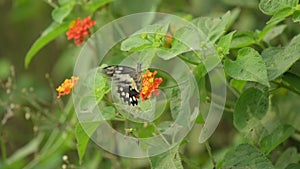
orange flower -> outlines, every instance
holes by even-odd
[[[65,79],[65,80],[60,86],[56,88],[57,93],[58,91],[58,97],[57,95],[58,100],[61,96],[65,95],[70,94],[70,93],[72,90],[74,86],[75,85],[76,85],[79,79],[79,77],[76,77],[72,76],[71,79]]]
[[[142,99],[142,101],[144,101],[149,98],[150,98],[152,93],[156,94],[154,95],[159,95],[159,90],[157,89],[158,87],[161,83],[163,81],[162,78],[155,78],[155,76],[157,73],[156,71],[152,72],[151,73],[148,69],[146,73],[142,75],[142,91],[141,89],[140,95]]]
[[[168,30],[166,34],[164,39],[165,47],[167,48],[171,48],[172,47],[172,43],[174,39],[174,34],[175,30],[171,29],[171,25],[170,27],[169,25]]]
[[[93,20],[92,21],[90,16],[89,16],[82,20],[79,18],[75,20],[72,21],[69,27],[69,29],[66,33],[67,37],[68,35],[68,40],[74,39],[74,43],[78,46],[82,44],[83,43],[85,38],[90,36],[90,34],[89,29],[96,24],[96,21]]]
[[[166,36],[165,37],[165,47],[167,48],[171,48],[171,44],[173,40],[173,36],[172,32],[167,32]]]

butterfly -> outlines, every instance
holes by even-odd
[[[104,74],[113,79],[114,82],[116,82],[117,88],[117,92],[122,100],[128,104],[134,106],[138,105],[138,99],[141,88],[141,82],[142,78],[141,73],[141,64],[137,64],[137,68],[135,69],[131,67],[118,65],[106,66],[108,67],[103,68]]]

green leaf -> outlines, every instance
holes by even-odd
[[[76,1],[72,0],[58,0],[59,5],[62,6],[70,3],[74,3]]]
[[[259,3],[259,1],[257,0],[252,0],[248,1],[242,0],[223,0],[221,1],[229,5],[231,5],[236,7],[236,6],[240,7],[249,8],[254,8],[256,9]]]
[[[158,56],[165,60],[168,60],[173,58],[179,55],[180,54],[187,52],[191,50],[189,46],[192,46],[196,43],[190,39],[194,38],[192,36],[196,34],[195,29],[191,29],[188,25],[187,27],[182,27],[175,32],[174,35],[171,47],[172,48],[161,50]],[[188,60],[190,60],[189,58]]]
[[[102,165],[103,167],[103,163],[104,157],[103,158],[104,151],[96,151],[92,154],[91,158],[87,159],[86,162],[84,161],[82,166],[81,167],[81,168],[94,169],[98,169],[100,165],[101,166]]]
[[[291,148],[286,149],[281,155],[277,161],[275,165],[275,169],[282,169],[286,168],[289,164],[294,163],[296,163],[300,161],[300,154],[297,153],[297,148],[293,147],[289,147]]]
[[[180,157],[178,150],[179,146],[177,146],[172,149],[168,151],[158,155],[151,157],[150,158],[151,165],[151,169],[183,169],[183,168]]]
[[[291,92],[287,92],[286,90],[282,90],[281,92],[277,94],[272,97],[272,104],[276,109],[276,116],[278,116],[278,117],[283,124],[287,124],[291,125],[296,129],[299,131],[300,131],[300,122],[299,124],[300,119],[299,110],[300,110],[299,99],[299,95],[295,94]]]
[[[255,40],[254,36],[252,32],[239,32],[235,34],[232,40],[230,48],[240,48],[249,46],[255,44],[256,41]]]
[[[84,82],[84,85],[92,90],[94,93],[90,94],[92,95],[95,94],[96,98],[97,102],[98,101],[102,100],[103,96],[111,90],[111,88],[110,87],[106,85],[107,79],[106,77],[103,77],[102,70],[102,68],[98,68],[97,72],[92,76],[86,76],[86,77],[83,82]]]
[[[284,8],[275,13],[271,19],[266,23],[268,24],[272,24],[274,25],[282,21],[287,17],[293,14],[294,10],[293,8]]]
[[[244,88],[247,83],[247,81],[244,81],[233,79],[230,81],[230,85],[234,87],[236,89],[237,89],[241,94]]]
[[[299,169],[300,168],[300,164],[289,164],[291,165],[287,165],[289,166],[284,169]]]
[[[281,25],[274,27],[267,32],[265,36],[264,34],[263,40],[268,43],[270,43],[271,40],[275,38],[279,35],[282,34],[283,30],[284,31],[286,27],[286,25]]]
[[[238,51],[238,55],[236,60],[234,61],[227,59],[226,59],[224,64],[225,72],[230,76],[238,80],[253,81],[260,83],[266,86],[270,86],[269,85],[266,66],[258,52],[253,49],[249,47],[245,48],[243,48]]]
[[[8,78],[9,74],[10,76],[11,70],[11,63],[5,58],[1,58],[0,61],[0,79],[4,79]]]
[[[31,140],[31,141],[21,148],[20,148],[16,151],[7,159],[6,163],[9,165],[11,165],[21,159],[24,158],[29,155],[37,151],[41,142],[42,142],[44,136],[42,135],[38,135],[37,137]]]
[[[69,24],[68,23],[58,24],[54,22],[42,33],[42,34],[35,42],[27,53],[25,57],[25,67],[28,68],[28,66],[33,58],[37,52],[43,48],[43,47],[56,38],[67,31],[68,29]]]
[[[236,21],[239,17],[241,12],[241,8],[237,7],[235,8],[230,11],[231,13],[231,15],[229,19],[228,23],[226,27],[226,28],[228,31],[230,27],[231,28],[232,25],[236,23]]]
[[[174,120],[177,119],[178,115],[179,111],[180,113],[181,106],[181,102],[182,102],[181,98],[180,91],[179,87],[176,87],[172,89],[172,91],[170,101],[170,108],[172,117]]]
[[[149,48],[157,48],[161,46],[155,46],[154,43],[157,42],[156,35],[160,36],[161,38],[165,36],[168,30],[169,25],[167,24],[163,25],[159,24],[155,24],[153,25],[149,25],[136,32],[130,37],[122,42],[121,46],[121,50],[124,51],[129,51],[133,52],[134,51],[138,51],[143,50]]]
[[[282,74],[288,70],[300,57],[300,47],[299,49],[300,43],[300,35],[296,35],[291,41],[290,44],[283,48],[281,47],[273,47],[265,49],[262,53],[262,57],[266,65],[268,73],[268,77],[270,81],[275,79]]]
[[[291,7],[289,8],[293,8],[297,6],[299,1],[300,0],[261,0],[259,4],[259,6],[260,10],[266,14],[271,15],[272,15],[284,8]]]
[[[295,75],[290,73],[286,73],[283,77],[283,80],[288,83],[291,87],[300,92],[300,77],[299,77]]]
[[[206,67],[205,66],[203,62],[200,62],[194,70],[194,73],[197,79],[198,83],[199,84],[203,82],[204,81],[203,78],[207,73],[208,72]]]
[[[271,134],[264,137],[260,142],[261,151],[266,154],[268,154],[280,144],[290,137],[295,132],[294,128],[288,125],[283,125],[285,126],[280,126],[275,129]]]
[[[109,3],[115,1],[113,0],[90,0],[89,2],[88,0],[88,4],[87,2],[85,6],[84,6],[86,10],[88,10],[92,13],[93,13],[98,9],[103,6]]]
[[[105,107],[101,109],[102,113],[101,111],[102,115],[102,118],[98,120],[111,120],[115,119],[116,115],[116,111],[114,107],[110,106],[106,107]]]
[[[205,122],[205,121],[201,113],[199,113],[195,121],[195,123],[204,124]]]
[[[73,9],[74,5],[74,3],[68,3],[60,7],[53,10],[51,14],[54,21],[58,23],[62,23],[65,18],[70,14]]]
[[[202,17],[194,19],[192,22],[194,24],[209,38],[212,43],[215,43],[225,32],[232,18],[230,17],[232,17],[230,12],[228,12],[225,14],[220,18],[206,17]]]
[[[241,144],[234,149],[230,151],[225,155],[224,164],[223,168],[229,169],[274,169],[274,167],[267,157],[262,154],[258,149],[248,144]]]
[[[300,22],[300,10],[296,10],[295,12],[294,10],[293,17],[293,21],[296,22]]]
[[[235,32],[234,31],[221,37],[217,45],[217,49],[218,51],[223,53],[224,55],[228,55],[229,53],[229,51],[231,44],[232,39]]]
[[[80,161],[80,163],[81,163],[85,153],[87,146],[88,142],[90,138],[97,128],[99,126],[100,122],[92,122],[88,123],[81,123],[77,124],[75,133],[77,142],[77,149]]]
[[[138,36],[135,36],[131,37],[122,42],[120,50],[121,49],[123,51],[137,51],[145,49],[150,48],[152,47],[152,43],[146,39],[144,39]]]
[[[264,117],[268,109],[268,103],[269,101],[267,93],[265,93],[260,90],[256,88],[249,88],[241,95],[236,104],[233,115],[233,119],[235,127],[240,131],[248,125],[250,121],[250,118],[261,119]]]
[[[300,77],[300,60],[298,60],[298,62],[297,60],[289,70],[288,72],[293,74],[299,77]]]

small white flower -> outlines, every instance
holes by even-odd
[[[66,155],[65,155],[62,157],[63,161],[67,161],[68,160],[68,156]]]
[[[28,120],[29,120],[31,116],[29,112],[26,112],[25,115],[25,119]]]

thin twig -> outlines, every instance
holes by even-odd
[[[210,145],[209,144],[207,140],[205,143],[206,148],[211,159],[214,167],[214,169],[216,168],[216,162],[212,154]]]

